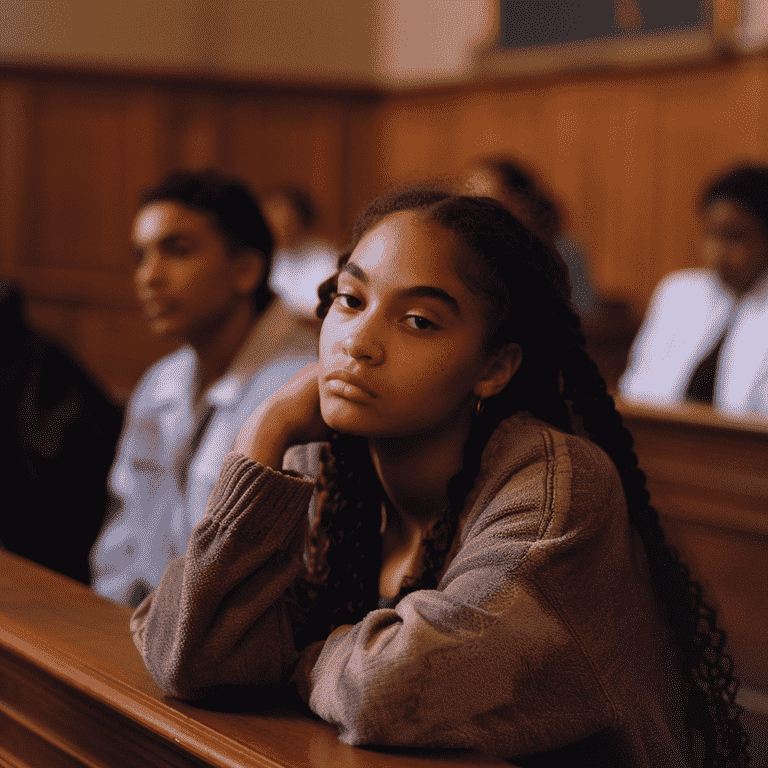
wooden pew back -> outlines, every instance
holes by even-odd
[[[719,619],[728,636],[727,648],[733,657],[743,687],[738,701],[748,709],[745,720],[753,738],[754,766],[768,764],[768,554],[768,421],[742,420],[720,416],[705,406],[687,405],[669,411],[618,403],[626,424],[632,432],[641,468],[646,472],[652,503],[660,513],[667,537],[702,584],[706,599],[718,609]]]

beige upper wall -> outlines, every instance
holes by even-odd
[[[369,82],[373,80],[372,56],[374,32],[373,18],[376,2],[371,0],[222,0],[220,7],[223,31],[221,50],[226,67],[239,73],[295,78],[306,80],[343,80],[355,82]]]
[[[475,52],[491,38],[495,31],[496,0],[380,0],[377,9],[377,31],[373,64],[378,80],[393,86],[459,79],[471,70]]]
[[[303,80],[401,85],[459,77],[470,69],[474,49],[492,34],[495,0],[4,0],[0,5],[0,57],[34,62],[109,65],[177,71],[211,70],[236,74]]]

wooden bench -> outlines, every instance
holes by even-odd
[[[336,728],[284,704],[260,706],[256,711],[235,713],[199,709],[178,700],[164,697],[144,667],[127,631],[130,610],[101,598],[82,585],[6,552],[0,552],[0,768],[112,768],[160,766],[179,768],[454,768],[458,765],[510,766],[505,762],[461,751],[386,752],[351,747],[338,741]]]
[[[672,409],[649,408],[616,402],[633,436],[641,467],[646,473],[653,504],[659,512],[667,535],[703,586],[708,600],[718,608],[721,623],[728,633],[728,648],[736,663],[736,672],[744,684],[738,701],[748,709],[745,719],[753,739],[754,767],[768,764],[768,420],[723,417],[704,405],[687,405]]]

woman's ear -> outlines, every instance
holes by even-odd
[[[263,254],[259,251],[254,249],[250,249],[237,252],[234,257],[237,261],[237,268],[236,283],[238,291],[243,295],[249,295],[254,293],[257,288],[261,286],[268,276],[266,273],[267,265],[267,261]]]
[[[513,377],[519,368],[522,361],[522,347],[516,343],[510,343],[493,354],[482,371],[480,378],[474,388],[474,393],[483,400],[501,392]]]

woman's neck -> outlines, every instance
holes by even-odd
[[[464,457],[464,447],[472,427],[472,415],[465,415],[454,422],[448,429],[426,436],[406,438],[369,439],[369,450],[374,467],[393,511],[398,515],[404,530],[429,527],[442,513],[449,501],[447,486],[451,478],[462,469]]]

